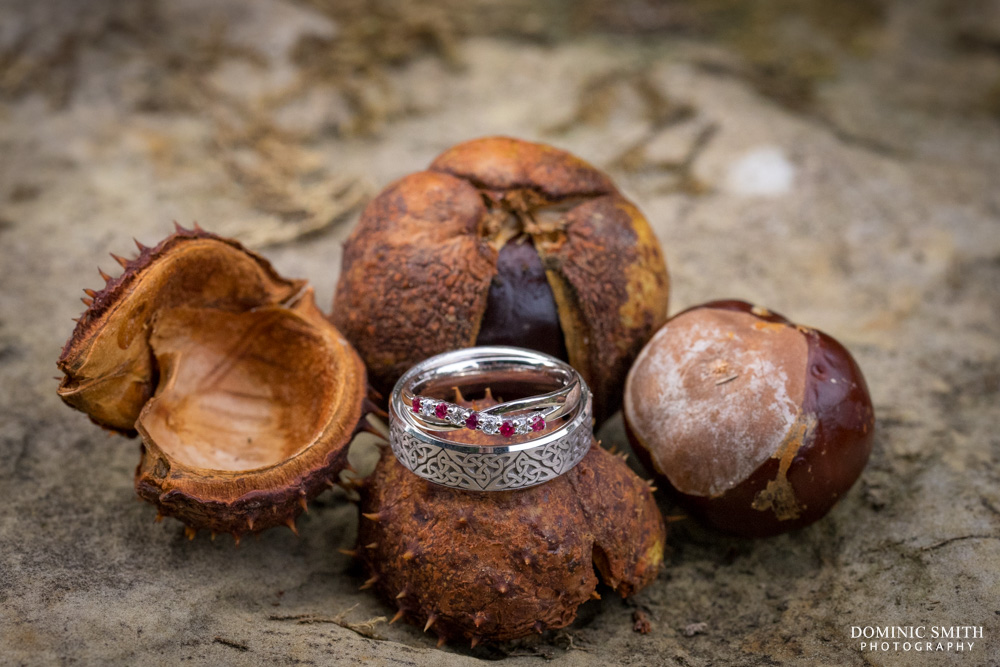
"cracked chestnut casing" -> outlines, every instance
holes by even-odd
[[[649,485],[630,470],[624,460],[600,448],[596,442],[579,464],[562,476],[531,488],[501,492],[474,492],[440,486],[418,477],[399,463],[389,448],[384,450],[374,472],[361,489],[361,512],[356,553],[371,574],[365,586],[373,586],[398,612],[396,617],[435,631],[441,641],[499,642],[566,626],[574,620],[578,606],[595,596],[598,579],[626,597],[654,581],[662,564],[666,529]],[[465,442],[485,444],[491,437],[479,432],[463,432]],[[472,407],[479,409],[494,402],[488,398]]]
[[[160,515],[176,517],[185,523],[191,536],[199,529],[231,533],[235,538],[281,524],[294,528],[294,520],[310,500],[329,486],[346,464],[348,447],[369,409],[364,365],[352,347],[317,308],[304,282],[281,278],[267,261],[236,243],[199,230],[179,230],[154,248],[140,247],[140,256],[130,261],[116,257],[125,271],[92,296],[57,364],[64,375],[58,394],[69,405],[88,414],[95,423],[126,435],[142,435],[142,457],[136,472],[137,494],[158,507]]]
[[[478,344],[512,344],[544,351],[569,361],[582,375],[594,393],[594,413],[599,422],[620,407],[622,382],[635,355],[666,318],[669,282],[660,246],[643,215],[619,193],[607,176],[577,157],[549,146],[495,136],[459,144],[439,156],[427,170],[409,175],[389,186],[369,204],[344,248],[343,265],[334,302],[334,321],[365,359],[374,387],[387,396],[396,380],[412,365],[435,354]]]
[[[850,353],[834,339],[817,330],[793,324],[780,315],[742,301],[717,301],[694,307],[671,318],[639,354],[626,382],[624,405],[625,426],[637,454],[651,470],[668,482],[670,489],[691,512],[724,531],[750,537],[768,536],[807,525],[823,517],[857,479],[869,458],[874,434],[874,413],[865,380]]]

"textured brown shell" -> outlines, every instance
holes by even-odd
[[[729,300],[702,304],[674,316],[639,355],[626,383],[624,413],[627,431],[637,456],[665,482],[664,487],[697,516],[723,530],[751,538],[772,535],[808,525],[823,517],[854,483],[867,462],[872,447],[875,421],[870,395],[862,373],[848,351],[834,339],[817,330],[793,324],[779,314],[745,302]]]
[[[669,281],[660,246],[643,215],[617,191],[606,175],[573,155],[545,145],[494,136],[459,144],[438,157],[427,171],[410,174],[385,189],[363,212],[360,222],[345,245],[342,271],[335,298],[334,320],[366,361],[374,386],[385,394],[406,369],[431,355],[476,344],[501,246],[527,234],[540,256],[556,303],[570,363],[580,371],[594,392],[597,419],[606,417],[620,406],[622,384],[630,363],[647,339],[666,319]]]
[[[595,445],[576,468],[550,482],[519,491],[480,493],[453,489],[429,483],[404,468],[387,448],[362,493],[362,513],[358,550],[378,591],[407,621],[432,629],[444,640],[503,641],[570,624],[580,604],[594,596],[598,577],[625,597],[655,580],[664,556],[665,526],[648,485],[637,477],[622,460]]]
[[[281,524],[292,526],[308,501],[327,488],[346,464],[348,446],[368,410],[365,370],[357,353],[314,305],[312,293],[303,283],[278,277],[267,261],[232,242],[199,230],[180,230],[154,248],[142,247],[138,259],[122,262],[125,272],[96,294],[63,351],[58,366],[65,374],[58,391],[63,400],[104,427],[131,435],[139,432],[144,444],[136,476],[137,494],[158,507],[160,515],[173,516],[188,524],[190,535],[200,528],[239,535]]]

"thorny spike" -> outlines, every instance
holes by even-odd
[[[486,621],[486,616],[485,612],[481,611],[477,611],[474,617],[474,624],[477,629]]]
[[[325,482],[326,483],[328,487],[332,489],[336,487],[337,485],[334,481],[330,479],[326,479]]]
[[[471,637],[470,646],[471,649],[475,649],[475,648],[478,644],[480,640],[480,638],[479,637],[475,635]]]
[[[185,534],[189,541],[193,541],[197,533],[196,529],[190,526],[185,526]]]
[[[71,318],[71,320],[75,323],[79,323],[83,318],[82,317],[80,318]]]
[[[93,299],[91,298],[84,297],[80,300],[88,307],[90,307],[93,303]]]
[[[188,231],[180,225],[179,224],[175,219],[173,222],[175,228],[175,232],[179,233],[183,233]]]
[[[298,537],[299,533],[296,526],[294,517],[289,517],[285,523],[293,533]]]
[[[339,553],[355,558],[358,556],[357,550],[341,548],[337,548]]]
[[[122,268],[127,268],[128,264],[129,264],[129,260],[123,257],[117,255],[111,252],[110,255]]]
[[[105,272],[99,267],[98,266],[98,271],[100,276],[107,282],[111,280],[111,276]]]
[[[402,590],[396,595],[396,599],[401,599],[407,595],[406,590]]]
[[[544,630],[544,627],[541,621],[536,621],[533,625],[533,628],[537,634],[542,634]]]
[[[370,520],[378,522],[380,519],[380,514],[378,513],[362,513],[362,516]]]
[[[299,504],[305,513],[308,514],[309,512],[307,500],[305,494],[299,496]]]
[[[373,550],[378,547],[378,543],[376,542],[372,542],[370,543],[365,545],[365,548],[369,550]]]
[[[193,226],[194,230],[200,232],[204,232],[204,230],[202,229],[197,221],[195,221],[194,223],[193,221]]]
[[[403,609],[399,609],[392,619],[388,623],[392,624],[402,619],[405,614],[404,610]]]
[[[359,590],[364,590],[372,587],[379,579],[379,575],[374,575],[368,579],[360,586]]]
[[[384,419],[388,419],[388,413],[384,410],[374,401],[371,398],[367,397],[363,401],[363,412],[374,414]]]
[[[252,531],[254,527],[254,520],[252,517],[248,517],[247,520],[248,528],[251,532]]]
[[[97,296],[97,291],[88,288],[84,288],[83,290],[89,297],[93,298]]]
[[[405,561],[410,561],[414,559],[416,555],[412,549],[408,549],[402,554],[401,558]]]
[[[361,420],[358,425],[358,432],[365,432],[384,439],[384,434],[380,431],[374,426],[366,420]]]
[[[240,545],[241,541],[241,534],[234,532],[232,536],[234,540],[235,546],[237,549]]]
[[[441,634],[438,638],[437,644],[437,648],[440,648],[445,645],[446,641],[446,638],[442,635]]]
[[[137,240],[137,239],[133,238],[133,240],[139,251],[141,252],[147,249],[147,246],[144,245]]]
[[[424,627],[423,631],[426,632],[429,630],[437,619],[437,614],[431,613],[428,617],[427,621]]]
[[[217,534],[216,531],[212,530],[210,533],[210,540],[214,542],[216,538]]]
[[[595,590],[596,591],[592,591],[590,595],[591,599],[597,600],[601,600],[601,595]]]

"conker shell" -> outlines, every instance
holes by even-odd
[[[863,375],[848,351],[834,339],[817,330],[793,324],[779,314],[741,301],[716,301],[692,308],[672,317],[641,352],[629,374],[625,389],[624,412],[627,431],[638,456],[669,484],[669,488],[687,508],[713,526],[740,535],[753,537],[771,535],[810,524],[825,515],[857,479],[871,454],[875,413]]]
[[[344,248],[343,264],[334,302],[334,321],[364,358],[374,386],[386,396],[402,373],[421,360],[445,351],[487,343],[512,344],[566,356],[593,390],[595,415],[599,421],[620,407],[622,383],[632,359],[666,317],[669,281],[661,249],[645,218],[599,170],[568,153],[545,145],[498,136],[461,143],[439,156],[426,171],[411,174],[390,185],[367,206]],[[537,253],[537,262],[522,255]]]
[[[202,528],[238,536],[284,523],[291,526],[308,501],[327,488],[346,464],[348,446],[369,409],[364,366],[356,352],[315,306],[311,291],[300,281],[289,281],[276,274],[268,262],[234,242],[202,231],[181,229],[154,248],[143,248],[135,261],[120,260],[125,272],[95,294],[57,363],[65,375],[58,391],[63,400],[106,428],[143,438],[142,456],[135,475],[138,495],[158,507],[159,515],[176,517],[188,525],[189,535]]]
[[[629,469],[624,461],[595,445],[571,471],[549,482],[522,490],[501,492],[473,492],[436,485],[418,477],[401,465],[387,447],[361,494],[362,515],[357,552],[372,577],[367,581],[408,621],[433,630],[444,640],[499,642],[565,626],[574,620],[578,606],[595,596],[598,578],[625,597],[655,580],[663,559],[666,528],[649,486]]]

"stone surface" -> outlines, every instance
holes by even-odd
[[[1000,162],[998,12],[987,2],[853,2],[529,3],[385,2],[366,22],[359,2],[95,2],[9,0],[0,4],[0,552],[0,654],[5,664],[412,664],[467,665],[506,654],[505,664],[678,664],[988,665],[1000,662]],[[673,280],[672,311],[715,298],[744,298],[821,329],[847,344],[867,376],[878,418],[875,452],[861,480],[825,520],[798,533],[756,542],[725,538],[684,519],[671,524],[667,564],[657,583],[627,602],[610,596],[587,604],[573,627],[511,646],[439,649],[420,629],[373,620],[395,613],[359,587],[363,576],[337,548],[353,546],[357,512],[343,497],[329,492],[299,524],[300,537],[275,529],[235,549],[229,537],[186,539],[179,523],[153,523],[154,509],[136,501],[132,483],[138,443],[106,435],[56,399],[53,365],[78,313],[81,289],[100,285],[96,268],[129,251],[132,235],[148,244],[193,221],[260,247],[284,274],[311,280],[323,305],[331,303],[341,247],[363,195],[419,168],[457,141],[496,132],[552,142],[606,168],[649,218],[664,245]],[[860,653],[851,625],[976,625],[985,629],[970,654]],[[603,430],[604,445],[625,446],[619,421]],[[633,632],[635,610],[649,620],[649,633]]]

